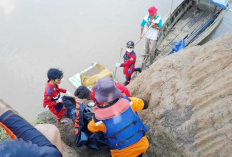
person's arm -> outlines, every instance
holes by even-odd
[[[44,108],[47,107],[56,106],[57,104],[57,102],[53,101],[52,100],[52,94],[45,93],[44,96],[44,100],[43,104]]]
[[[158,30],[159,30],[163,29],[157,26],[159,25],[155,24],[151,26],[153,27],[151,28],[154,28]]]
[[[144,27],[145,26],[141,27],[141,33],[140,38],[142,38],[143,34]]]
[[[60,89],[60,92],[65,93],[66,93],[67,90],[62,88],[58,88]]]
[[[129,91],[127,87],[117,82],[116,85],[116,86],[120,91],[121,89],[122,94],[123,93],[128,97],[130,97],[130,95]]]
[[[9,139],[0,142],[0,151],[1,157],[9,156],[12,157],[27,157],[31,156],[36,157],[62,157],[62,155],[57,149],[53,147],[49,147],[45,146],[39,147],[39,146],[28,141],[24,141],[23,139],[19,139],[9,140]]]
[[[154,24],[152,27],[158,30],[161,30],[162,28],[162,18],[161,20],[160,18],[159,23]]]
[[[141,24],[141,30],[140,39],[142,37],[144,29],[144,27],[146,23],[147,22],[143,19],[142,23]]]
[[[136,57],[133,55],[127,60],[127,61],[121,64],[121,67],[126,67],[130,65],[135,62]]]
[[[65,93],[66,93],[67,90],[62,88],[59,88],[59,85],[56,85],[56,86],[59,90],[60,92]]]
[[[95,116],[95,114],[92,119],[89,123],[88,125],[88,129],[89,131],[94,133],[96,132],[103,131],[101,132],[106,132],[106,128],[102,121],[96,119]]]
[[[10,156],[14,157],[23,156],[49,157],[52,155],[52,156],[57,157],[62,157],[62,152],[59,151],[57,145],[59,139],[60,144],[61,142],[60,136],[59,138],[55,138],[55,135],[58,130],[54,125],[51,129],[50,124],[47,124],[50,126],[46,126],[46,133],[50,133],[51,138],[49,138],[49,136],[44,137],[46,136],[40,131],[42,130],[39,131],[30,124],[24,119],[18,115],[13,112],[14,111],[11,107],[7,107],[4,102],[0,100],[0,126],[4,128],[10,137],[15,140],[10,140],[8,139],[0,142],[0,154],[3,156],[9,156],[9,152],[10,152]],[[57,129],[53,131],[54,126],[55,127]],[[11,137],[14,136],[14,138]],[[8,133],[10,132],[11,134]]]
[[[131,109],[132,108],[134,112],[141,110],[147,109],[148,107],[148,102],[146,100],[134,97],[132,97],[128,98],[132,101]]]

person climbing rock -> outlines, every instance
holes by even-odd
[[[111,153],[112,157],[142,157],[143,153],[145,153],[149,145],[148,139],[145,135],[148,129],[147,128],[135,112],[139,110],[148,109],[148,101],[134,97],[121,97],[121,91],[115,87],[115,83],[113,79],[101,78],[93,87],[95,92],[95,96],[97,101],[104,102],[102,105],[98,105],[98,109],[93,116],[92,120],[89,122],[88,127],[89,131],[94,132],[103,132],[104,136],[109,141],[111,149]]]
[[[0,104],[0,126],[4,128],[11,139],[7,139],[0,142],[0,156],[3,157],[62,157],[62,153],[63,149],[62,146],[60,133],[57,127],[53,125],[49,124],[39,124],[34,127],[21,117],[13,112],[10,108],[6,107],[1,101]]]
[[[141,24],[141,37],[139,38],[142,38],[143,34],[143,32],[147,32],[146,31],[151,24],[151,27],[153,27],[149,29],[145,36],[145,55],[143,54],[141,54],[142,59],[141,57],[140,61],[143,61],[145,56],[148,55],[149,55],[149,60],[146,64],[146,66],[150,66],[153,62],[154,58],[159,54],[155,54],[156,46],[157,44],[158,34],[162,27],[162,21],[161,16],[157,15],[157,13],[158,9],[153,6],[148,9],[149,15],[146,15],[143,19],[142,23]],[[145,30],[144,28],[145,26]]]
[[[128,41],[126,45],[127,50],[124,55],[123,57],[124,61],[124,63],[116,63],[115,66],[118,67],[124,67],[123,72],[125,76],[126,80],[124,84],[125,86],[129,84],[131,79],[131,77],[135,70],[140,72],[141,72],[141,68],[137,68],[135,69],[136,57],[136,53],[134,51],[134,42],[132,41]]]
[[[63,72],[58,69],[52,68],[50,68],[47,73],[48,80],[46,84],[44,95],[43,107],[45,108],[49,108],[50,111],[54,114],[55,114],[58,122],[58,124],[65,123],[66,121],[61,122],[62,117],[65,117],[67,114],[66,110],[63,106],[62,100],[60,94],[60,92],[65,93],[70,96],[73,95],[68,91],[64,89],[60,88],[59,89],[59,85],[63,76]]]

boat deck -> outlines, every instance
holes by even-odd
[[[196,30],[199,28],[207,21],[212,17],[213,17],[214,13],[212,10],[206,10],[200,9],[195,6],[190,7],[188,10],[179,20],[173,27],[170,31],[164,38],[160,45],[159,44],[157,48],[160,52],[160,56],[158,57],[161,57],[165,55],[170,52],[171,52],[173,42],[178,42],[185,38],[191,34]]]

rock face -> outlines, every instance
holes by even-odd
[[[128,85],[131,95],[149,100],[149,109],[138,112],[143,121],[148,126],[149,130],[147,134],[150,142],[148,153],[151,156],[163,157],[166,156],[203,156],[207,157],[212,156],[232,156],[232,41],[232,32],[227,34],[202,46],[188,48],[177,53],[158,60],[145,71],[138,75],[137,78]]]

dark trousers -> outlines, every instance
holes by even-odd
[[[142,153],[137,157],[142,157],[143,155],[143,153]]]
[[[136,157],[142,157],[143,155],[143,153],[142,153],[138,156]],[[110,157],[112,157],[111,154]]]

